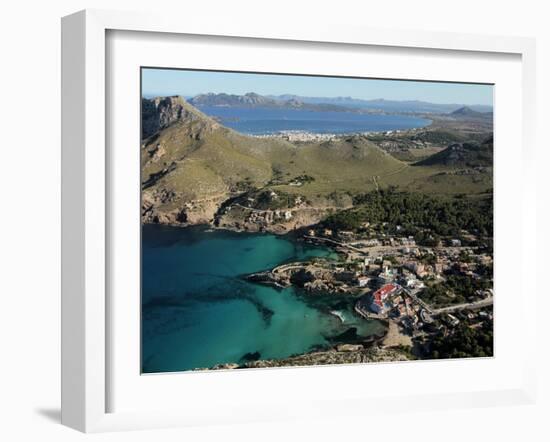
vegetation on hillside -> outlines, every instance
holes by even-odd
[[[492,323],[484,323],[480,328],[472,328],[465,324],[461,324],[454,330],[450,336],[437,336],[431,344],[431,357],[435,359],[444,358],[493,357],[493,332]]]
[[[441,152],[435,154],[424,160],[418,162],[417,165],[426,166],[436,165],[468,167],[491,167],[493,164],[493,140],[492,136],[481,144],[472,142],[456,143],[449,146]]]
[[[491,288],[492,284],[489,279],[476,279],[469,276],[459,275],[450,275],[442,282],[430,285],[420,292],[418,296],[427,303],[435,307],[443,307],[456,304],[461,304],[474,301],[477,298],[479,298],[475,291],[484,290]]]
[[[482,198],[454,197],[432,196],[419,193],[402,192],[392,188],[385,190],[358,195],[354,199],[355,207],[329,215],[323,222],[324,226],[335,229],[357,231],[366,223],[388,223],[390,228],[400,226],[406,232],[412,232],[420,236],[419,228],[429,229],[433,234],[446,236],[451,235],[459,235],[464,230],[486,236],[492,236],[493,230],[493,200],[492,195]]]

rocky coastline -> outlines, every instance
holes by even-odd
[[[366,348],[358,344],[341,344],[328,350],[316,351],[281,359],[271,359],[251,361],[245,362],[240,364],[236,363],[220,364],[210,368],[200,368],[196,370],[220,370],[250,368],[298,367],[326,365],[341,364],[376,363],[403,361],[408,361],[414,359],[411,355],[400,349],[380,348],[377,346],[371,346]]]

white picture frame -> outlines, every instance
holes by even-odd
[[[365,413],[375,408],[379,411],[464,407],[534,402],[536,365],[534,337],[536,324],[526,325],[526,339],[521,382],[502,389],[478,390],[459,393],[389,395],[376,398],[376,402],[347,397],[311,400],[308,407],[257,406],[249,403],[235,403],[234,413],[207,414],[198,408],[195,414],[188,411],[109,411],[108,397],[111,387],[109,373],[112,357],[107,330],[112,319],[108,297],[109,262],[108,247],[112,231],[107,228],[110,206],[106,121],[110,117],[107,102],[108,86],[106,78],[107,52],[106,37],[108,32],[151,32],[163,35],[231,37],[291,42],[334,43],[345,45],[411,49],[418,48],[446,51],[465,51],[481,55],[485,53],[512,54],[521,57],[522,92],[521,127],[521,150],[523,185],[521,189],[521,273],[529,271],[526,257],[534,248],[535,202],[533,164],[534,159],[535,65],[535,44],[533,39],[411,31],[393,32],[368,28],[355,29],[338,26],[319,28],[312,25],[290,30],[276,29],[275,25],[248,23],[219,23],[195,17],[193,21],[183,22],[175,17],[93,10],[86,10],[63,18],[62,25],[62,342],[62,423],[84,432],[208,424],[218,422],[245,422],[300,417],[324,416],[334,412],[331,406],[336,399],[341,413]],[[518,307],[525,310],[536,302],[534,281],[526,281]]]

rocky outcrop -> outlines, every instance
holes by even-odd
[[[259,232],[264,231],[279,234],[284,234],[296,229],[316,224],[324,218],[330,209],[327,207],[322,207],[302,206],[279,210],[259,210],[233,205],[217,217],[217,226],[228,229],[245,230],[251,232]]]
[[[142,202],[141,206],[142,218],[142,223],[188,226],[186,225],[208,224],[212,222],[219,206],[223,200],[223,197],[215,197],[188,202],[184,201],[181,195],[171,190],[163,189],[147,189],[142,192]]]
[[[171,96],[169,97],[158,97],[151,99],[142,98],[142,139],[145,139],[157,133],[161,130],[180,120],[184,120],[187,122],[200,121],[207,122],[213,127],[219,126],[214,120],[203,114],[185,101],[185,99],[179,96]]]
[[[383,349],[376,346],[365,348],[361,345],[343,344],[332,349],[323,351],[317,351],[282,359],[274,360],[259,360],[251,361],[240,364],[233,363],[219,364],[210,368],[199,368],[196,370],[208,370],[252,368],[267,368],[291,366],[312,366],[323,365],[346,364],[386,362],[404,361],[411,360],[412,357],[408,354],[397,349]]]
[[[326,351],[313,352],[284,359],[276,360],[261,360],[249,362],[243,365],[246,368],[260,368],[290,366],[302,366],[321,365],[344,364],[383,362],[404,361],[411,359],[405,354],[397,350],[387,349],[380,349],[377,347],[373,347],[365,349],[361,346],[357,345],[346,345],[344,344],[339,352],[338,348]]]
[[[235,369],[240,367],[240,365],[236,363],[228,363],[224,364],[219,364],[213,367],[212,369],[218,370],[223,369]]]
[[[361,345],[347,344],[341,344],[336,347],[336,350],[340,352],[355,352],[363,350],[363,346]]]

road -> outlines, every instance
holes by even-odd
[[[486,307],[493,304],[493,298],[494,297],[490,296],[482,300],[471,303],[466,303],[442,308],[434,310],[432,314],[437,315],[444,313],[449,313],[458,310],[469,310],[481,308]]]
[[[448,313],[459,310],[469,310],[481,308],[486,307],[493,304],[493,297],[491,296],[475,302],[459,304],[441,308],[435,309],[417,297],[416,294],[417,292],[414,293],[404,288],[403,287],[403,291],[432,315],[439,315],[444,313]]]
[[[318,241],[325,242],[339,246],[344,247],[361,254],[365,253],[361,250],[355,247],[345,243],[334,240],[327,238],[320,237],[308,235],[304,235],[304,238]]]
[[[403,288],[403,292],[407,294],[414,301],[419,304],[431,314],[434,314],[434,309],[425,302],[417,297],[416,294],[418,291],[417,289],[414,293],[410,291],[405,288]]]

